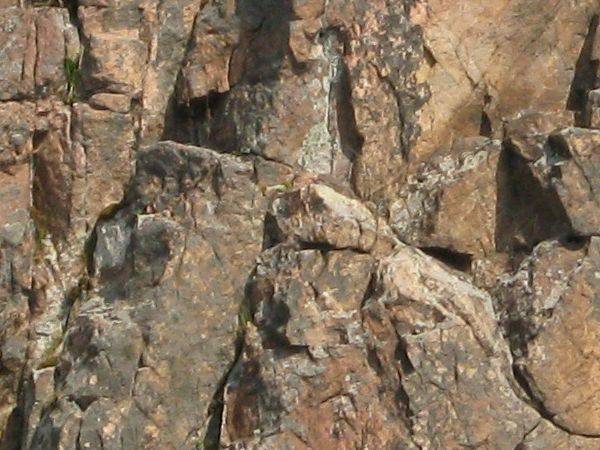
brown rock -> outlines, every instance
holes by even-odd
[[[402,246],[382,263],[374,296],[367,300],[364,311],[366,327],[373,335],[377,357],[386,376],[395,379],[411,422],[413,441],[422,448],[452,448],[484,442],[487,448],[514,448],[523,434],[539,421],[537,413],[522,401],[515,392],[508,359],[500,335],[497,331],[490,297],[449,273],[439,264],[416,250]]]
[[[293,0],[292,7],[294,14],[297,18],[304,19],[311,19],[319,17],[324,12],[325,8],[325,0]]]
[[[115,112],[125,114],[130,111],[131,99],[128,95],[105,93],[98,93],[89,98],[89,105],[97,109],[106,109]]]
[[[593,82],[593,67],[589,63],[589,43],[594,39],[595,29],[592,19],[595,12],[595,2],[587,1],[575,5],[559,1],[503,1],[468,0],[450,4],[442,0],[433,0],[423,4],[419,2],[412,9],[413,19],[422,27],[425,45],[430,55],[418,73],[418,80],[428,83],[432,97],[421,111],[419,123],[424,131],[414,152],[424,157],[455,137],[477,135],[488,126],[493,137],[500,138],[502,119],[527,110],[554,113],[565,109],[578,110],[583,108],[581,97]],[[544,67],[543,71],[532,76],[531,67]],[[566,21],[569,27],[557,26]]]
[[[225,448],[341,448],[371,447],[376,448],[416,448],[411,442],[400,412],[394,404],[393,395],[384,390],[375,367],[369,366],[365,340],[361,326],[360,305],[369,284],[373,260],[371,256],[348,251],[332,251],[324,253],[314,250],[293,251],[283,246],[278,246],[262,254],[248,290],[253,323],[247,324],[244,352],[230,375],[224,396],[225,406],[222,429],[222,442]]]
[[[560,247],[548,247],[539,253],[530,263],[530,304],[531,312],[521,310],[520,320],[531,320],[537,313],[538,323],[530,324],[529,335],[525,337],[523,356],[516,362],[531,393],[544,407],[552,421],[573,433],[587,436],[598,435],[600,420],[599,403],[593,383],[599,369],[595,356],[598,352],[597,337],[600,327],[595,317],[598,280],[596,268],[600,257],[600,242],[593,237],[587,249],[569,251]],[[520,302],[526,302],[524,297]]]
[[[0,46],[3,56],[0,63],[0,99],[4,100],[38,96],[45,97],[49,94],[64,93],[66,88],[64,62],[66,57],[75,58],[78,52],[78,40],[76,31],[70,22],[67,10],[56,8],[41,8],[29,9],[7,8],[2,10],[4,19],[0,34]]]
[[[102,218],[95,226],[91,290],[72,308],[55,377],[55,395],[66,400],[70,416],[61,416],[66,407],[58,405],[45,411],[39,425],[39,435],[52,423],[68,420],[79,423],[78,446],[96,446],[99,438],[104,442],[121,442],[128,448],[194,448],[190,443],[203,441],[209,418],[209,407],[220,380],[234,358],[238,311],[247,277],[260,247],[266,200],[254,182],[252,162],[219,155],[209,150],[164,143],[140,152],[135,176],[124,208]],[[34,436],[32,448],[41,448],[37,442]]]
[[[230,90],[230,75],[229,70],[230,62],[235,46],[238,42],[240,36],[239,29],[239,20],[234,17],[225,18],[215,17],[217,12],[213,9],[208,10],[214,15],[202,14],[196,22],[185,61],[182,68],[181,79],[183,84],[180,89],[180,101],[187,102],[207,96],[211,93],[221,93]]]
[[[572,119],[572,113],[567,112],[557,113],[541,113],[537,111],[530,111],[517,114],[515,117],[505,119],[504,128],[504,137],[511,149],[527,160],[530,161],[536,161],[544,155],[548,137],[547,136],[566,123],[570,123]]]
[[[3,19],[0,31],[0,48],[2,52],[0,67],[1,78],[0,85],[0,100],[7,100],[20,97],[32,91],[34,86],[35,44],[35,35],[34,18],[30,10],[15,8],[8,8],[3,11]]]
[[[73,130],[74,151],[75,155],[85,155],[84,172],[76,174],[85,178],[74,181],[73,196],[78,212],[77,216],[85,221],[88,226],[92,225],[104,209],[112,204],[118,204],[122,198],[125,185],[129,180],[133,169],[135,138],[132,120],[130,116],[110,111],[95,110],[84,104],[78,104],[74,106]]]
[[[597,234],[600,227],[600,217],[597,212],[599,199],[596,193],[600,188],[598,177],[599,157],[596,153],[600,142],[600,132],[596,130],[591,130],[575,128],[569,128],[550,136],[548,151],[546,158],[547,164],[554,167],[556,175],[552,177],[552,184],[556,190],[575,231],[584,235]]]
[[[140,28],[143,14],[138,10],[125,8],[118,11],[107,10],[103,8],[81,7],[78,11],[78,17],[81,22],[83,34],[86,38],[81,70],[82,83],[85,91],[92,93],[100,91],[133,95],[138,95],[141,91],[148,50],[147,43],[141,40]],[[114,22],[114,16],[119,16],[119,22]]]
[[[7,169],[15,163],[21,163],[28,160],[32,151],[32,140],[35,127],[35,105],[28,102],[3,102],[0,114],[0,168]]]
[[[465,151],[458,156],[447,156],[422,164],[408,180],[398,195],[399,199],[390,207],[390,222],[393,229],[402,241],[421,247],[442,247],[456,252],[482,256],[492,253],[495,249],[495,240],[497,205],[497,175],[500,156],[500,142],[482,139],[466,144],[470,151]]]
[[[279,449],[600,449],[596,392],[595,268],[598,262],[595,154],[597,149],[599,36],[596,0],[456,0],[327,0],[256,1],[134,0],[81,0],[75,4],[0,1],[0,346],[0,450],[112,449],[116,450]]]
[[[290,239],[303,244],[321,245],[338,249],[350,249],[366,252],[379,248],[390,248],[395,242],[388,229],[380,223],[360,201],[343,196],[328,186],[317,184],[311,184],[301,189],[284,194],[275,200],[270,209],[270,213],[275,221],[276,227],[273,237],[276,241]]]

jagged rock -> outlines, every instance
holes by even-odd
[[[29,316],[28,295],[31,284],[34,246],[33,224],[29,215],[30,199],[30,167],[28,163],[23,162],[3,167],[0,172],[0,258],[0,444],[18,438],[15,434],[19,432],[19,411],[17,410],[18,390],[24,368],[26,367],[29,324]]]
[[[600,326],[597,319],[597,302],[599,285],[597,268],[600,255],[600,241],[593,236],[588,245],[567,249],[557,244],[541,244],[530,258],[524,263],[508,297],[513,302],[507,304],[507,332],[513,343],[513,351],[518,357],[516,364],[531,395],[541,406],[550,420],[572,433],[587,436],[598,436],[600,428],[599,400],[593,381],[598,375],[599,368],[595,361],[599,350],[597,342]]]
[[[0,50],[3,54],[0,64],[0,100],[19,99],[25,97],[45,96],[65,92],[67,83],[64,70],[64,62],[66,58],[76,59],[79,49],[78,35],[70,21],[68,13],[65,9],[53,8],[2,8],[3,23],[0,29]]]
[[[124,7],[118,10],[83,6],[78,9],[78,17],[80,21],[85,42],[81,71],[83,87],[87,92],[94,93],[100,91],[133,95],[138,95],[141,90],[148,51],[147,43],[142,40],[140,31],[142,27],[143,11]],[[117,15],[119,20],[115,21]]]
[[[153,44],[147,61],[146,74],[143,81],[142,106],[142,113],[140,123],[140,144],[148,145],[164,138],[165,124],[169,119],[175,93],[175,85],[183,61],[194,22],[200,9],[206,7],[205,3],[192,0],[171,0],[169,1],[157,1],[155,9],[148,7],[148,12],[145,16],[144,24],[150,29],[150,40]]]
[[[497,175],[500,156],[500,142],[483,139],[466,144],[469,151],[465,151],[457,156],[447,156],[422,164],[407,181],[398,194],[398,199],[390,207],[390,224],[402,241],[421,247],[437,247],[446,248],[456,252],[484,256],[495,251],[495,239],[497,207]]]
[[[32,151],[32,140],[35,127],[35,105],[28,102],[4,102],[0,114],[0,168],[5,169],[9,166],[19,162],[24,162],[28,160]]]
[[[505,120],[503,133],[506,143],[511,146],[511,149],[528,161],[536,161],[544,156],[548,138],[547,136],[566,123],[570,123],[572,119],[572,113],[567,112],[547,113],[536,111],[525,111]]]
[[[243,354],[230,376],[225,390],[222,435],[224,448],[389,448],[451,448],[485,442],[486,448],[513,448],[541,421],[538,413],[519,398],[512,383],[509,361],[496,325],[490,297],[451,274],[433,259],[404,245],[382,262],[374,282],[369,282],[374,264],[371,256],[349,251],[294,250],[280,244],[262,254],[247,291],[247,299],[251,322],[247,327]]]
[[[132,118],[128,115],[101,110],[95,110],[84,104],[77,104],[74,108],[73,128],[74,158],[85,155],[84,171],[75,174],[79,177],[85,177],[74,188],[73,196],[79,211],[78,216],[82,217],[88,228],[92,225],[105,207],[121,202],[125,185],[129,182],[133,167],[135,144],[134,126],[132,122]]]
[[[288,239],[297,240],[300,244],[315,245],[344,249],[348,248],[365,252],[374,250],[376,246],[380,249],[391,248],[394,244],[394,240],[389,231],[360,201],[346,197],[327,186],[318,184],[311,184],[301,189],[284,194],[273,202],[270,209],[270,213],[274,219],[276,227],[273,238],[277,241]]]
[[[247,325],[243,354],[231,373],[225,388],[222,439],[223,448],[274,449],[291,448],[413,448],[400,411],[395,404],[394,394],[383,390],[376,371],[369,364],[365,337],[362,329],[360,308],[363,298],[367,294],[374,261],[372,257],[349,250],[322,252],[315,250],[295,250],[279,245],[263,253],[249,285],[247,299],[251,322]]]
[[[442,0],[433,0],[426,2],[414,2],[411,11],[411,19],[422,27],[424,44],[428,53],[417,75],[417,79],[428,84],[431,92],[431,98],[420,112],[421,137],[413,152],[423,159],[455,137],[478,135],[483,132],[495,138],[501,138],[502,119],[526,110],[540,112],[557,113],[567,108],[573,112],[584,108],[586,90],[594,87],[595,69],[590,60],[592,44],[596,33],[597,23],[593,18],[598,6],[593,0],[574,3],[554,1],[550,4],[544,0],[503,0],[492,2],[484,0],[464,0],[450,4]],[[568,27],[557,25],[568,21]],[[541,68],[533,74],[532,67]]]
[[[82,0],[76,1],[0,0],[0,353],[0,450],[152,449],[450,449],[466,447],[506,450],[599,448],[595,388],[595,267],[597,260],[596,161],[600,42],[597,0],[455,0],[370,0],[251,0]]]
[[[185,61],[182,68],[181,79],[183,84],[180,88],[181,101],[188,103],[192,100],[202,99],[210,94],[227,92],[230,88],[230,75],[229,70],[231,57],[240,37],[239,28],[239,20],[235,16],[223,18],[217,16],[218,12],[216,9],[209,9],[207,13],[203,13],[196,22]]]
[[[600,229],[600,216],[598,212],[598,206],[600,199],[597,195],[600,185],[597,168],[600,162],[597,152],[600,142],[600,131],[575,128],[569,128],[550,136],[546,159],[548,165],[552,166],[555,170],[551,180],[566,211],[575,232],[584,235],[590,235],[597,234]]]
[[[205,149],[163,143],[139,153],[136,173],[123,208],[101,220],[96,227],[90,292],[72,308],[55,378],[55,395],[79,406],[69,406],[81,420],[78,442],[82,449],[97,446],[98,439],[128,448],[193,448],[193,443],[203,440],[210,414],[219,413],[208,409],[221,378],[233,361],[238,324],[238,311],[253,260],[260,250],[262,221],[268,203],[254,181],[252,162],[220,155]],[[40,422],[40,428],[58,412],[50,407]]]
[[[432,259],[416,250],[403,246],[382,262],[374,295],[367,300],[364,308],[365,328],[370,331],[379,364],[386,378],[393,380],[402,397],[410,423],[412,439],[421,448],[455,448],[466,445],[479,445],[484,441],[487,448],[514,448],[521,438],[539,419],[538,413],[520,399],[515,387],[503,342],[497,328],[491,300],[487,294],[453,275]]]

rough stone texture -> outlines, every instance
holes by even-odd
[[[600,37],[598,0],[370,0],[82,0],[76,1],[0,0],[0,450],[428,449],[599,449],[600,429],[596,303],[599,229],[597,154],[600,147]]]
[[[399,193],[398,198],[390,207],[390,222],[393,229],[403,241],[419,247],[441,247],[460,253],[485,256],[495,251],[496,212],[498,205],[496,180],[501,151],[499,142],[483,138],[457,145],[465,147],[458,158],[449,156],[433,159],[417,168],[414,174],[409,177]]]
[[[97,448],[101,439],[123,448],[193,448],[193,443],[202,441],[215,388],[234,359],[239,305],[243,297],[243,288],[255,255],[259,253],[266,200],[252,179],[252,162],[221,156],[208,150],[165,143],[142,151],[139,155],[136,174],[126,198],[126,206],[97,224],[95,229],[91,284],[83,302],[78,302],[70,317],[55,375],[54,394],[68,405],[45,410],[39,424],[40,437],[33,436],[31,448],[46,448],[43,439],[47,426],[58,426],[56,420],[78,420],[79,434],[71,437],[82,448]]]
[[[65,58],[77,59],[79,49],[79,44],[76,30],[70,22],[67,9],[49,8],[21,9],[17,8],[2,8],[2,23],[0,29],[0,69],[2,76],[0,83],[0,100],[17,99],[63,93],[66,87],[64,64]]]
[[[576,434],[591,436],[599,434],[597,409],[599,403],[593,381],[598,369],[596,362],[598,324],[597,320],[598,278],[597,273],[600,243],[594,236],[588,244],[563,246],[558,241],[540,244],[528,260],[523,263],[520,272],[507,283],[510,291],[503,296],[508,300],[505,318],[505,326],[512,343],[518,370],[533,396],[553,422]]]
[[[585,235],[597,234],[600,229],[600,217],[597,212],[600,199],[597,194],[600,189],[600,185],[598,176],[600,167],[600,132],[596,130],[569,128],[550,136],[546,159],[547,164],[554,167],[556,173],[552,175],[552,182],[558,194],[575,231],[580,234]]]
[[[372,214],[360,201],[348,198],[338,193],[333,189],[324,185],[312,184],[301,189],[282,195],[273,202],[269,211],[274,222],[273,239],[282,240],[290,239],[298,241],[302,245],[319,245],[341,249],[347,248],[365,252],[373,251],[377,248],[389,249],[394,245],[394,239],[388,228],[377,220]]]
[[[425,155],[454,137],[478,135],[489,119],[493,137],[501,137],[501,119],[522,111],[559,112],[568,109],[572,111],[583,109],[586,91],[594,87],[595,75],[591,52],[596,33],[597,19],[591,20],[598,6],[594,1],[582,2],[511,0],[494,1],[474,0],[450,4],[443,0],[430,0],[425,2],[419,1],[412,10],[412,19],[423,27],[424,42],[429,55],[417,77],[430,85],[431,98],[421,112],[420,121],[423,131],[417,152]]]

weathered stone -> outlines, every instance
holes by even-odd
[[[16,163],[27,161],[31,155],[32,149],[32,142],[35,126],[35,105],[27,102],[4,102],[0,111],[0,166],[3,170]]]
[[[497,174],[500,157],[500,142],[481,139],[466,144],[467,150],[455,156],[447,156],[422,164],[406,182],[390,209],[390,221],[392,228],[402,241],[421,247],[440,247],[461,253],[482,256],[492,253],[495,249],[495,240],[497,205]]]
[[[78,16],[82,24],[82,31],[86,39],[81,71],[83,87],[88,93],[95,93],[100,91],[133,95],[138,95],[141,91],[148,50],[147,43],[141,40],[140,32],[142,17],[141,11],[131,8],[125,8],[118,10],[111,10],[103,8],[85,7],[79,7]]]
[[[301,244],[329,246],[338,249],[348,248],[366,252],[381,246],[390,248],[394,244],[394,240],[386,227],[382,225],[360,201],[343,196],[328,186],[316,184],[312,184],[301,189],[284,194],[274,201],[270,209],[270,213],[274,219],[277,228],[274,232],[274,240],[292,239]]]
[[[129,96],[120,94],[104,93],[98,93],[89,98],[89,102],[90,106],[99,109],[106,109],[114,112],[121,113],[126,113],[130,110],[131,100]]]
[[[567,112],[555,113],[543,113],[536,111],[526,111],[505,120],[503,133],[506,143],[511,146],[511,149],[527,160],[530,161],[535,161],[544,156],[548,135],[566,123],[570,123],[572,119],[572,113]]]
[[[223,18],[217,16],[218,12],[215,8],[209,8],[207,13],[202,13],[196,22],[190,44],[182,70],[181,77],[180,100],[188,103],[193,100],[202,98],[215,93],[223,93],[230,89],[229,79],[230,75],[229,71],[230,63],[234,48],[239,39],[239,21],[235,17]]]
[[[23,371],[27,363],[27,353],[29,322],[28,294],[31,286],[34,243],[32,222],[29,215],[30,201],[30,164],[20,163],[0,172],[0,252],[0,369],[1,373],[0,380],[0,444],[18,439],[20,414],[18,404],[19,387]]]
[[[17,8],[7,8],[2,11],[3,19],[0,31],[0,50],[2,55],[0,69],[2,75],[0,83],[0,99],[5,100],[19,98],[33,91],[34,85],[34,68],[36,55],[34,18],[30,11]]]
[[[504,450],[600,448],[596,393],[595,267],[598,262],[595,156],[597,146],[600,37],[597,0],[455,0],[371,0],[251,0],[80,0],[76,3],[0,0],[0,319],[0,450],[154,449],[450,449],[467,447]]]
[[[296,17],[302,19],[311,19],[319,17],[323,13],[325,9],[325,0],[293,0],[292,5],[293,12]]]
[[[482,0],[468,0],[450,4],[442,0],[433,0],[426,3],[414,2],[411,11],[412,20],[422,27],[424,42],[429,56],[423,62],[417,78],[430,86],[431,98],[421,111],[419,123],[422,127],[422,134],[413,152],[424,158],[456,137],[479,135],[482,131],[496,138],[501,138],[502,119],[523,111],[556,113],[564,110],[566,105],[571,112],[583,109],[587,89],[593,88],[595,73],[589,57],[597,25],[592,20],[597,8],[593,0],[576,4],[557,1],[504,0],[493,2]],[[532,67],[545,68],[532,74]],[[569,27],[562,26],[567,20]]]
[[[220,155],[209,150],[165,143],[140,152],[135,176],[122,209],[100,220],[95,229],[91,290],[71,313],[55,379],[56,394],[77,403],[82,409],[79,445],[96,445],[99,437],[107,442],[122,442],[129,448],[192,448],[190,442],[203,439],[214,393],[233,360],[238,324],[238,311],[254,257],[259,253],[266,200],[253,180],[252,162]],[[57,412],[50,408],[44,417],[50,417]]]
[[[92,226],[104,208],[119,203],[122,199],[125,186],[130,179],[133,168],[135,141],[134,129],[131,116],[104,110],[95,110],[84,104],[78,104],[74,107],[73,130],[74,155],[85,155],[85,170],[83,174],[77,174],[85,178],[78,181],[74,187],[73,197],[79,210],[77,215],[86,222],[87,227]]]
[[[373,266],[373,257],[347,250],[322,253],[315,250],[294,251],[284,246],[278,246],[263,253],[247,290],[247,299],[251,322],[246,327],[244,353],[232,371],[225,389],[222,434],[222,443],[227,449],[240,447],[262,449],[297,448],[414,448],[392,394],[384,390],[376,369],[369,365],[366,344],[361,324],[360,306],[368,288]]]
[[[550,420],[572,433],[589,436],[598,436],[600,428],[600,402],[593,381],[600,369],[597,364],[599,324],[597,318],[597,302],[599,285],[597,268],[600,255],[600,242],[594,236],[587,247],[570,249],[557,245],[541,244],[529,261],[523,264],[521,282],[516,282],[512,292],[513,303],[508,305],[507,328],[513,342],[513,351],[520,358],[516,360],[517,367],[534,399],[541,404]]]
[[[600,144],[600,131],[574,128],[569,128],[550,136],[546,157],[546,163],[555,169],[552,179],[552,184],[556,190],[570,220],[574,231],[580,234],[589,235],[597,234],[600,229],[600,217],[598,213],[600,182],[598,171],[600,167],[600,155],[598,151]]]
[[[537,412],[524,403],[514,391],[514,383],[501,337],[497,331],[491,299],[488,295],[447,272],[440,264],[416,250],[402,246],[382,263],[374,295],[367,300],[364,308],[365,326],[373,336],[376,355],[386,377],[392,380],[401,394],[402,404],[410,420],[412,440],[421,448],[457,448],[462,445],[478,445],[484,441],[487,448],[515,448],[521,437],[539,421]]]
[[[0,52],[2,56],[0,64],[1,79],[0,84],[0,100],[17,99],[25,97],[44,96],[57,93],[64,93],[66,89],[65,58],[77,58],[79,44],[77,34],[69,19],[68,13],[65,9],[53,8],[6,8],[1,10],[4,18],[0,33]]]
[[[143,82],[142,104],[143,108],[140,126],[140,144],[153,144],[163,137],[165,125],[171,112],[170,108],[175,104],[175,87],[195,19],[201,7],[206,7],[206,3],[193,0],[172,0],[158,2],[156,9],[149,8],[145,11],[144,24],[149,30],[150,40],[154,43],[148,57],[146,72]]]

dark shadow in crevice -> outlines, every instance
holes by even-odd
[[[211,91],[208,95],[190,101],[189,104],[178,104],[174,97],[170,100],[167,111],[162,140],[170,140],[178,143],[209,147],[215,147],[215,140],[212,119],[225,105],[229,92],[221,93]],[[235,145],[228,144],[220,141],[221,149],[225,151],[235,151]],[[225,144],[225,148],[221,147]]]
[[[482,136],[490,138],[492,137],[492,124],[488,114],[484,111],[481,112],[480,124],[479,135]]]
[[[408,353],[406,340],[402,336],[398,336],[398,343],[395,350],[395,358],[400,364],[402,370],[402,374],[405,376],[409,375],[415,372],[415,368],[409,358]]]
[[[352,100],[352,90],[349,71],[345,64],[340,63],[339,72],[339,78],[334,87],[335,91],[337,124],[342,152],[350,162],[354,163],[357,158],[361,153],[364,141],[364,137],[359,132],[356,120],[354,106]]]
[[[213,148],[222,152],[231,153],[240,150],[237,135],[237,128],[234,113],[243,114],[247,112],[236,109],[235,100],[230,98],[238,85],[277,84],[280,71],[286,61],[300,72],[304,69],[300,63],[294,63],[289,47],[290,23],[292,19],[292,5],[290,0],[241,0],[236,3],[236,13],[241,25],[240,37],[232,52],[228,77],[231,90],[221,93],[212,91],[202,97],[184,101],[183,88],[183,73],[179,72],[175,89],[169,100],[164,122],[162,140],[172,140],[176,142]],[[197,27],[195,23],[186,52],[192,51],[192,40]],[[201,15],[210,15],[212,11],[199,12],[196,23]]]
[[[266,213],[264,221],[263,231],[263,235],[262,252],[274,246],[283,241],[283,234],[277,223],[277,219],[270,213]]]
[[[549,411],[543,403],[543,402],[539,400],[539,395],[536,395],[534,391],[526,373],[526,369],[516,364],[514,364],[512,369],[514,378],[523,390],[527,396],[531,404],[538,412],[544,418],[548,420],[552,421],[554,414]]]
[[[470,272],[473,257],[469,254],[457,252],[448,248],[438,247],[422,247],[419,249],[426,254],[438,260],[444,264],[454,269],[464,272]]]
[[[18,404],[12,411],[5,426],[4,436],[0,444],[0,450],[21,450],[21,440],[23,433],[25,430],[25,419],[22,408]]]
[[[544,146],[544,151],[547,164],[554,166],[561,162],[566,161],[572,158],[569,148],[569,145],[561,134],[554,134],[549,136]],[[560,172],[560,167],[553,167],[556,171]]]
[[[533,247],[542,241],[550,239],[573,234],[571,223],[559,197],[552,185],[547,181],[535,176],[527,161],[505,144],[501,153],[496,175],[497,193],[495,238],[496,251],[514,254],[523,252],[529,253]]]
[[[51,236],[53,243],[57,244],[66,238],[65,232],[70,228],[71,191],[70,187],[71,183],[69,171],[64,169],[56,156],[57,151],[55,137],[46,131],[36,130],[33,135],[33,159],[32,202],[31,214],[36,226],[37,237],[41,241],[47,234]],[[59,143],[66,146],[66,142]]]
[[[575,69],[574,77],[571,85],[566,107],[568,110],[577,112],[576,122],[580,122],[584,121],[584,114],[587,97],[587,93],[596,87],[596,83],[598,70],[599,61],[593,59],[594,44],[599,22],[599,15],[594,15],[591,20]],[[575,125],[582,126],[581,122]]]
[[[590,243],[591,237],[587,236],[571,235],[566,235],[559,239],[560,244],[565,248],[569,250],[574,251],[581,250],[587,247]]]

